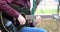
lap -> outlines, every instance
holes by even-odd
[[[32,27],[25,27],[21,29],[20,32],[46,32],[46,30],[42,28],[38,28]]]

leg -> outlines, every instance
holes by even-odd
[[[18,32],[47,32],[45,29],[41,28],[29,27],[25,27],[23,28]]]

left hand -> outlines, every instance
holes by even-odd
[[[40,16],[36,16],[35,20],[33,24],[36,25],[37,24],[41,21],[41,17]]]

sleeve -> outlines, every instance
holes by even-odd
[[[30,0],[28,0],[27,3],[28,8],[32,7],[31,6]]]
[[[14,0],[5,0],[9,3],[10,3],[14,2]]]
[[[8,5],[6,1],[0,1],[0,11],[1,11],[6,14],[12,17],[17,18],[19,15],[19,13]]]

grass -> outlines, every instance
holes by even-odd
[[[45,10],[41,9],[37,9],[35,13],[36,14],[50,14],[57,13],[57,9],[43,9]]]

